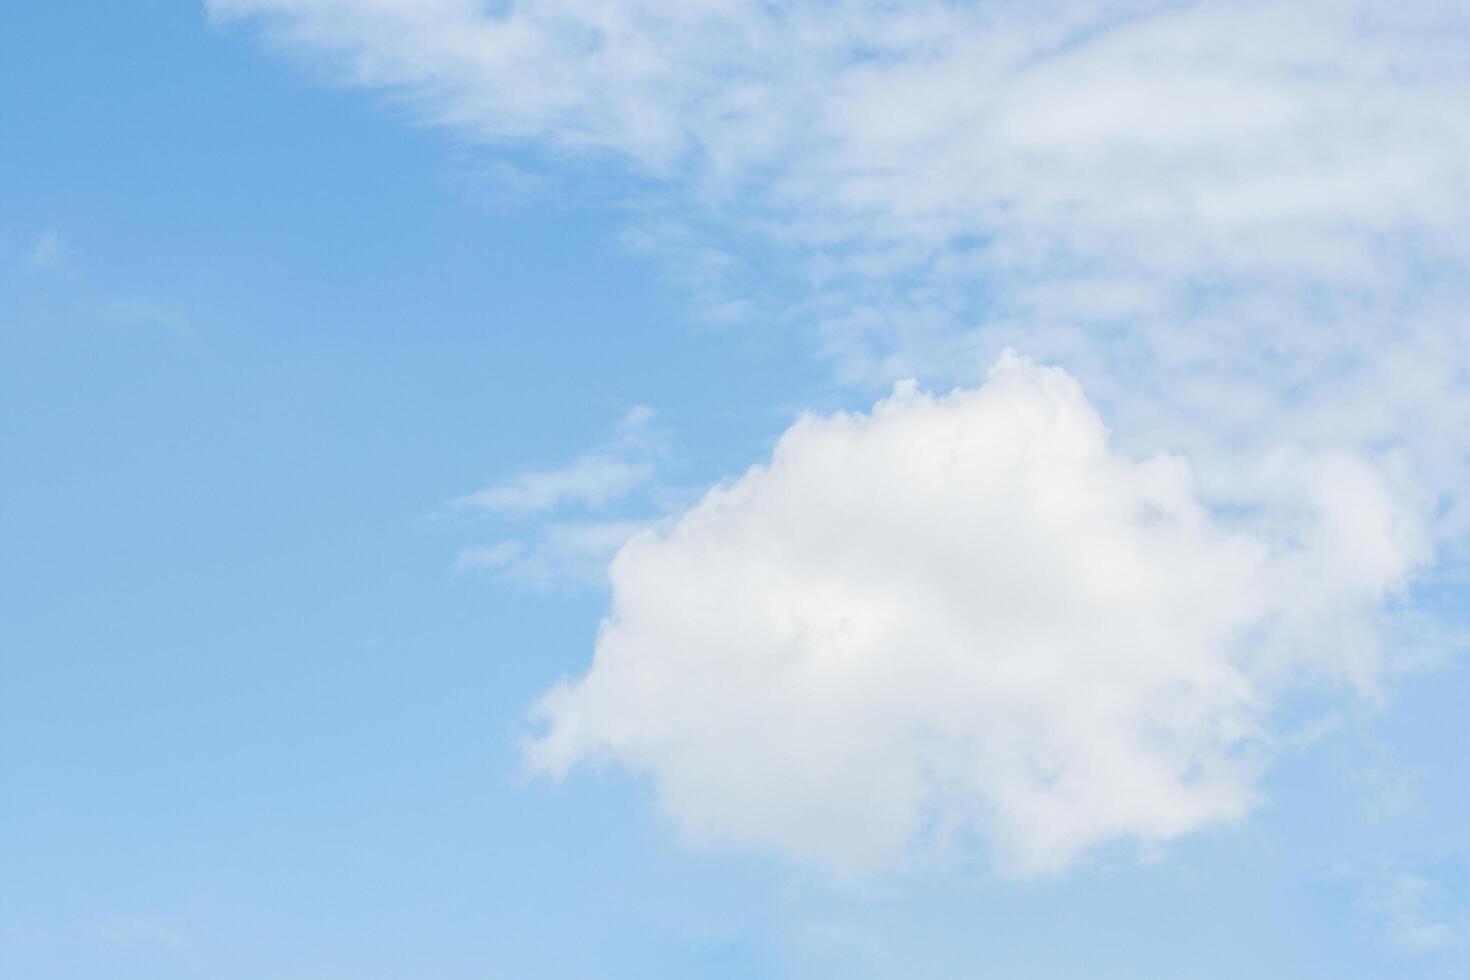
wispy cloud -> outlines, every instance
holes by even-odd
[[[157,330],[172,334],[180,338],[192,338],[195,334],[195,326],[190,319],[178,311],[152,299],[135,297],[109,300],[99,306],[99,315],[105,323],[118,327]]]
[[[542,588],[558,584],[605,585],[608,562],[623,543],[655,523],[660,514],[652,497],[660,490],[658,473],[670,450],[668,433],[657,422],[654,410],[640,404],[623,413],[608,439],[565,466],[522,472],[451,502],[457,510],[493,516],[507,536],[490,544],[462,548],[453,564],[456,574],[486,569],[509,581]],[[634,513],[610,517],[605,512],[615,506]],[[567,511],[581,514],[575,520]]]
[[[1470,299],[1470,117],[1460,110],[1470,86],[1470,13],[1447,0],[1391,5],[1355,0],[1067,3],[769,3],[557,0],[509,5],[379,3],[368,0],[209,0],[219,18],[252,18],[280,41],[326,56],[346,80],[408,95],[426,120],[490,141],[536,144],[559,155],[612,156],[657,179],[685,221],[656,221],[629,237],[662,252],[712,320],[742,320],[755,308],[803,325],[844,378],[871,384],[911,375],[965,381],[1007,345],[1070,368],[1132,445],[1180,449],[1200,458],[1201,491],[1224,502],[1255,492],[1231,479],[1241,460],[1282,443],[1404,449],[1416,490],[1449,506],[1424,512],[1447,540],[1470,533],[1470,466],[1455,435],[1470,428],[1470,351],[1464,312]],[[735,269],[724,235],[767,243],[771,258],[752,275]]]
[[[450,184],[467,198],[491,209],[519,206],[542,197],[548,186],[545,175],[503,161],[475,162],[464,163],[449,178]]]
[[[1344,774],[1358,792],[1364,815],[1369,822],[1376,824],[1389,823],[1411,813],[1419,803],[1419,788],[1417,774],[1393,757],[1383,745],[1374,743],[1366,746],[1362,757],[1345,767]]]
[[[485,568],[498,569],[513,565],[524,553],[525,547],[520,541],[503,541],[494,545],[465,548],[457,555],[453,566],[456,573]]]
[[[82,321],[123,329],[163,332],[181,339],[192,339],[197,332],[194,320],[167,303],[148,295],[118,295],[98,284],[82,263],[77,261],[59,232],[49,229],[37,236],[24,253],[24,269],[36,274],[35,279],[64,284],[61,296],[65,308]]]
[[[55,230],[47,230],[40,235],[31,246],[27,254],[27,263],[30,269],[52,271],[64,268],[68,265],[68,253],[60,235]]]
[[[456,500],[457,505],[493,511],[524,513],[544,511],[565,503],[575,503],[596,507],[627,494],[646,482],[652,474],[653,466],[647,463],[632,463],[599,455],[586,455],[561,468],[523,473],[504,483],[496,484]]]
[[[1369,862],[1344,862],[1334,870],[1357,887],[1360,906],[1377,924],[1381,941],[1386,945],[1405,954],[1421,957],[1463,956],[1470,951],[1470,894],[1465,891],[1466,877],[1463,869],[1454,869],[1457,888],[1442,876],[1380,860]]]
[[[503,541],[490,546],[466,548],[455,558],[455,572],[490,570],[508,580],[539,588],[568,583],[600,586],[606,583],[609,563],[618,550],[633,537],[659,525],[657,520],[618,520],[547,524],[524,539]]]
[[[96,923],[93,930],[95,936],[110,945],[127,948],[143,947],[183,953],[192,947],[192,941],[186,925],[171,917],[152,914],[125,914],[107,917]]]
[[[659,448],[659,435],[653,427],[653,410],[640,406],[628,411],[619,424],[613,438],[597,449],[581,456],[565,466],[522,472],[453,501],[459,507],[512,514],[529,514],[547,511],[570,503],[595,509],[623,497],[648,483],[656,469],[650,458]]]

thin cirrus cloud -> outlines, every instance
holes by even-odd
[[[916,843],[979,829],[1015,869],[1059,868],[1090,845],[1124,837],[1157,842],[1249,810],[1280,692],[1310,677],[1370,695],[1401,653],[1382,630],[1407,583],[1470,540],[1470,324],[1470,113],[1470,17],[1463,4],[1237,0],[1027,3],[561,0],[488,6],[471,0],[207,0],[221,20],[249,19],[282,43],[330,62],[344,82],[394,92],[428,121],[476,138],[622,161],[664,189],[658,222],[633,234],[646,249],[691,255],[698,293],[735,320],[756,310],[799,321],[837,375],[864,385],[914,375],[963,383],[1006,346],[1067,368],[1113,427],[1110,443],[1072,380],[1013,363],[983,388],[938,399],[902,392],[867,416],[800,421],[772,460],[674,520],[672,530],[636,535],[612,563],[613,605],[589,672],[551,693],[530,758],[550,772],[605,754],[653,777],[664,806],[691,838],[760,846],[835,867],[901,862]],[[523,514],[617,492],[639,475],[597,456],[491,488],[481,505]],[[732,294],[721,237],[769,246],[772,297]]]
[[[459,506],[509,513],[531,513],[545,511],[566,503],[575,503],[596,507],[627,494],[646,482],[655,472],[651,463],[631,462],[600,455],[586,455],[561,468],[524,473],[507,482],[496,484],[456,500]]]
[[[1442,867],[1436,870],[1401,866],[1379,860],[1343,862],[1333,869],[1336,876],[1357,887],[1360,908],[1371,920],[1375,920],[1380,941],[1387,946],[1424,960],[1437,961],[1440,967],[1465,966],[1470,961],[1470,897],[1466,893],[1466,876],[1464,867]]]
[[[609,560],[626,542],[643,531],[658,526],[655,520],[608,520],[604,521],[551,522],[539,527],[530,539],[501,541],[493,545],[465,548],[457,556],[453,566],[456,573],[488,569],[509,581],[537,588],[571,585],[605,585]]]
[[[524,472],[454,500],[458,507],[515,515],[537,514],[568,505],[597,508],[619,499],[647,485],[657,472],[654,458],[663,451],[663,435],[653,423],[654,411],[646,406],[637,406],[627,411],[618,423],[614,436],[604,444],[563,466]]]
[[[564,466],[524,472],[452,501],[458,509],[497,517],[502,527],[509,521],[521,536],[462,549],[453,563],[456,574],[486,569],[514,582],[540,588],[562,585],[604,585],[608,559],[632,536],[654,524],[654,520],[607,516],[610,509],[660,493],[659,470],[669,453],[668,434],[656,421],[653,409],[639,405],[625,411],[608,439]],[[579,519],[567,519],[569,509],[580,513]]]
[[[1449,502],[1436,519],[1451,538],[1470,530],[1469,473],[1456,435],[1470,425],[1470,357],[1465,311],[1470,302],[1470,115],[1461,110],[1470,81],[1470,17],[1463,4],[1237,0],[953,4],[937,0],[776,4],[731,0],[676,5],[642,0],[547,0],[490,7],[470,0],[208,0],[221,21],[249,20],[294,49],[328,59],[346,82],[392,91],[428,121],[483,140],[525,142],[558,152],[610,156],[664,181],[671,214],[633,237],[663,239],[700,269],[698,288],[722,317],[778,308],[807,325],[819,349],[844,377],[882,383],[914,374],[962,381],[1008,345],[1073,370],[1135,449],[1166,447],[1198,456],[1205,493],[1230,498],[1237,453],[1264,453],[1274,444],[1405,446],[1422,491]],[[689,241],[689,228],[719,227],[772,244],[781,258],[766,277],[796,280],[779,303],[751,303],[721,286],[720,244]]]

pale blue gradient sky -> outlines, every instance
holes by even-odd
[[[985,857],[846,883],[765,852],[687,849],[657,812],[646,781],[609,766],[555,782],[522,777],[526,709],[557,679],[585,671],[608,596],[594,574],[603,553],[544,544],[559,526],[657,518],[760,459],[800,410],[868,407],[887,380],[845,372],[782,304],[798,286],[783,278],[722,317],[710,307],[741,295],[742,276],[775,280],[764,245],[731,228],[639,248],[651,223],[696,227],[708,214],[657,197],[657,181],[607,160],[488,146],[418,124],[402,103],[327,83],[309,60],[285,56],[246,30],[211,25],[197,2],[64,2],[16,5],[0,29],[0,977],[26,978],[266,978],[971,977],[1022,978],[1470,976],[1470,768],[1464,753],[1470,662],[1437,638],[1439,663],[1390,678],[1380,704],[1331,705],[1331,728],[1280,753],[1261,784],[1266,802],[1242,820],[1189,835],[1151,856],[1107,849],[1056,875],[1018,879],[990,873]],[[493,483],[604,451],[648,461],[657,477],[610,504],[542,514],[480,513],[452,503]],[[1441,628],[1470,626],[1464,569],[1450,559],[1412,597]],[[514,540],[541,565],[476,567],[462,556]],[[712,299],[708,245],[733,267]],[[618,427],[639,405],[655,409],[635,438]],[[1285,711],[1320,719],[1319,705]]]

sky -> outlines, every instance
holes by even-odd
[[[509,0],[62,0],[9,10],[0,45],[0,976],[34,978],[997,978],[1470,977],[1470,349],[1470,16],[1458,3],[836,0]]]

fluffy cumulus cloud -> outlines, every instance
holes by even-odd
[[[837,866],[896,862],[917,846],[984,831],[1017,868],[1057,867],[1090,843],[1122,837],[1157,841],[1246,810],[1280,693],[1307,676],[1372,692],[1383,672],[1382,618],[1409,574],[1470,544],[1470,136],[1470,9],[1458,0],[1193,0],[975,0],[689,0],[205,0],[222,22],[247,22],[295,50],[326,59],[341,81],[387,91],[424,119],[475,139],[612,162],[645,176],[647,222],[629,236],[671,263],[720,317],[798,320],[837,375],[861,386],[913,375],[952,383],[1011,345],[1069,370],[1113,426],[1111,449],[1093,410],[1066,376],[1012,363],[984,387],[936,399],[904,388],[868,415],[805,419],[788,432],[771,464],[711,494],[664,533],[643,533],[612,564],[613,605],[588,676],[551,694],[533,757],[549,771],[601,754],[651,774],[666,808],[690,836],[758,844]],[[648,473],[594,455],[563,472],[528,473],[482,494],[481,506],[520,513],[625,493]],[[503,549],[481,563],[519,561]]]
[[[664,532],[646,532],[623,547],[612,565],[613,601],[588,674],[553,690],[538,709],[547,729],[527,750],[535,767],[558,774],[580,761],[610,758],[651,777],[664,808],[691,840],[766,848],[844,872],[890,867],[984,833],[1004,866],[1023,872],[1060,868],[1087,846],[1124,837],[1153,843],[1245,812],[1255,800],[1254,778],[1269,747],[1271,706],[1298,667],[1315,673],[1325,647],[1374,642],[1362,614],[1402,581],[1416,557],[1385,500],[1351,506],[1351,526],[1343,526],[1337,496],[1380,493],[1344,460],[1291,534],[1221,525],[1198,501],[1187,465],[1171,455],[1134,459],[1112,448],[1103,425],[1070,375],[1006,356],[984,386],[934,397],[904,383],[866,415],[805,416],[784,435],[769,462],[709,494]],[[1349,564],[1317,548],[1354,550]]]

